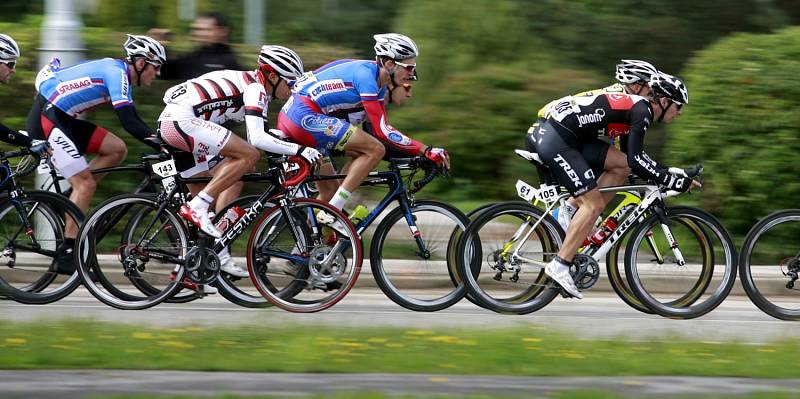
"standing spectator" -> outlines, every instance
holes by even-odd
[[[169,80],[187,80],[213,71],[225,69],[236,70],[242,70],[231,47],[227,44],[230,28],[225,17],[221,13],[211,12],[197,17],[191,25],[192,40],[199,44],[195,50],[172,59],[163,66],[161,72],[161,78]],[[148,32],[165,38],[169,35],[169,31],[156,28]]]

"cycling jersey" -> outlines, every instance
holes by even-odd
[[[386,117],[384,98],[388,88],[378,86],[379,66],[373,61],[344,59],[327,64],[312,72],[308,72],[295,83],[293,96],[283,107],[279,116],[279,128],[297,142],[320,149],[327,154],[336,149],[342,149],[355,130],[354,124],[362,122],[365,114],[375,128],[374,136],[388,147],[410,155],[419,155],[425,148],[422,144],[406,136],[389,124]],[[353,114],[356,118],[344,117]]]
[[[599,94],[608,93],[625,93],[625,86],[619,83],[617,83],[606,87],[582,92],[578,93],[572,95],[572,97],[577,97],[594,96]],[[550,117],[551,109],[559,100],[553,100],[540,109],[537,114],[538,118],[546,119]]]
[[[673,184],[675,179],[664,166],[658,164],[644,152],[644,136],[652,121],[653,113],[649,101],[641,96],[618,93],[596,93],[592,95],[578,96],[568,96],[557,100],[548,110],[550,115],[544,128],[535,126],[529,130],[535,147],[550,148],[550,154],[542,154],[544,158],[551,158],[549,165],[554,171],[560,168],[567,169],[564,173],[579,184],[573,169],[590,170],[589,165],[578,165],[570,160],[565,148],[576,150],[586,143],[596,140],[597,136],[620,137],[622,150],[627,153],[629,165],[638,176],[651,179],[663,185]],[[558,135],[558,140],[564,142],[552,143],[554,133]],[[589,180],[594,180],[594,176],[590,176]],[[582,184],[584,188],[588,185]]]
[[[167,90],[163,99],[166,105],[159,118],[160,125],[159,132],[163,140],[174,148],[193,153],[194,157],[193,164],[178,165],[185,176],[192,175],[210,168],[209,161],[215,158],[227,143],[232,132],[221,125],[227,122],[246,122],[248,141],[257,148],[274,153],[288,155],[296,155],[300,147],[296,144],[283,141],[270,135],[266,126],[268,122],[268,103],[270,99],[267,95],[260,75],[254,71],[221,70],[208,73],[175,86]]]
[[[47,67],[41,70],[36,80],[36,87],[39,92],[46,100],[73,117],[85,111],[101,104],[110,103],[116,108],[122,107],[133,104],[132,94],[133,90],[128,73],[128,65],[124,60],[106,58],[98,60],[88,61],[72,66],[64,68]]]

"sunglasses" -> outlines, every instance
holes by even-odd
[[[676,106],[676,110],[679,111],[683,108],[684,104],[679,103],[674,101],[671,102]]]
[[[13,61],[9,62],[0,62],[1,63],[5,64],[10,69],[15,69],[16,63],[16,61]]]
[[[156,70],[160,70],[162,66],[162,64],[157,62],[153,62],[148,60],[145,60],[146,63],[153,66]]]
[[[402,67],[409,73],[413,73],[417,65],[415,64],[408,64],[397,61],[394,61],[395,64]]]

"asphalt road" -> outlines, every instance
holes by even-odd
[[[197,325],[235,325],[278,326],[282,325],[393,326],[405,328],[476,328],[538,325],[550,329],[567,331],[580,338],[609,338],[673,340],[684,338],[701,341],[730,341],[754,343],[800,339],[800,330],[795,323],[779,321],[762,313],[743,296],[729,297],[718,309],[703,317],[691,320],[671,320],[636,312],[610,293],[590,292],[584,300],[557,299],[543,310],[527,316],[497,315],[464,301],[447,310],[434,313],[415,313],[391,303],[377,288],[361,288],[350,293],[346,299],[329,310],[313,314],[292,314],[276,309],[245,309],[232,304],[217,296],[210,296],[188,304],[163,304],[145,311],[121,311],[103,305],[81,289],[62,301],[44,306],[22,305],[7,301],[0,302],[0,320],[12,321],[84,319],[161,326]],[[156,393],[194,397],[218,394],[296,396],[352,391],[370,391],[390,394],[437,395],[485,394],[524,397],[547,395],[566,390],[595,389],[630,396],[662,397],[712,395],[726,396],[765,391],[800,392],[800,380],[767,380],[740,378],[645,377],[544,377],[520,378],[437,375],[396,375],[374,374],[360,375],[241,373],[99,370],[59,371],[11,371],[0,371],[0,398],[82,398],[94,394],[139,394]]]

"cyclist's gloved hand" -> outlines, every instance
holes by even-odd
[[[427,147],[424,153],[425,157],[436,163],[437,166],[442,166],[446,169],[450,170],[450,161],[448,152],[444,148]]]
[[[692,186],[692,179],[684,175],[672,174],[667,177],[667,181],[665,186],[671,190],[681,192],[685,192],[689,190]]]
[[[31,152],[40,156],[46,155],[51,152],[51,148],[48,141],[42,140],[33,140],[29,148]]]
[[[160,138],[154,135],[152,135],[142,139],[145,144],[158,151],[160,151],[162,146],[163,142]]]
[[[307,160],[312,166],[316,162],[322,158],[322,154],[314,148],[310,147],[300,146],[296,155],[300,156]]]

